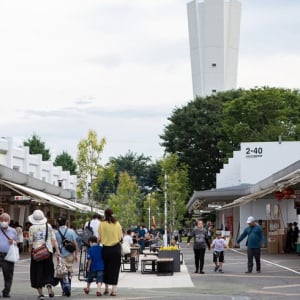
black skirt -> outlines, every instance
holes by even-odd
[[[49,284],[53,285],[54,269],[53,256],[52,254],[45,260],[39,261],[35,261],[31,255],[30,271],[30,275],[31,287],[34,288],[41,288]]]
[[[113,246],[103,246],[103,252],[104,270],[104,276],[103,280],[105,284],[113,285],[117,285],[118,281],[121,263],[121,246],[119,242],[118,244],[117,244]]]

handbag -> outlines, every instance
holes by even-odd
[[[40,246],[32,250],[32,256],[35,261],[41,261],[46,259],[50,257],[50,253],[46,245],[46,243],[48,235],[48,227],[46,222],[46,228],[45,243],[44,243]]]
[[[5,257],[4,256],[4,260],[15,263],[16,262],[18,261],[20,257],[19,254],[19,248],[17,246],[15,241],[11,244],[7,253]],[[5,233],[5,232],[1,227],[1,230],[8,240],[10,240],[9,236]]]
[[[60,278],[60,279],[64,277],[67,273],[68,275],[68,270],[66,265],[60,257],[59,260],[56,266],[54,274],[54,278]]]
[[[126,242],[123,242],[121,245],[121,254],[124,255],[131,253],[131,249],[130,245]]]

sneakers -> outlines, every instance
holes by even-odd
[[[206,273],[202,271],[198,272],[201,274],[205,274]]]
[[[40,300],[45,300],[45,296],[44,295],[40,295],[36,298]]]
[[[249,270],[244,273],[247,274],[252,273],[252,271],[249,271]]]
[[[220,266],[219,265],[214,268],[214,272],[216,272],[219,268]]]
[[[219,269],[219,273],[223,273],[225,272],[221,269]]]

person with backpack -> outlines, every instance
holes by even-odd
[[[101,222],[102,217],[98,213],[94,213],[91,220],[85,223],[84,227],[84,231],[87,227],[92,229],[92,232],[91,236],[96,236],[99,242],[99,234],[98,232],[99,226]]]
[[[60,281],[62,289],[63,295],[69,297],[71,296],[71,282],[73,271],[73,262],[77,262],[78,252],[78,245],[76,239],[76,233],[71,229],[66,226],[66,222],[67,220],[65,216],[61,216],[56,220],[59,226],[55,234],[58,244],[60,251],[61,257],[63,262],[66,266],[68,270],[68,274],[61,279]]]

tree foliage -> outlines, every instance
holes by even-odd
[[[77,195],[79,199],[85,196],[89,196],[89,199],[96,201],[98,200],[94,197],[97,195],[98,187],[98,183],[96,179],[100,171],[103,167],[101,164],[101,155],[103,151],[106,142],[104,138],[103,138],[98,141],[97,133],[93,130],[89,130],[87,138],[79,141],[78,148],[77,162],[78,170],[77,175],[78,179],[77,188]]]
[[[227,153],[226,157],[231,156],[233,150],[238,150],[241,142],[254,142],[261,141],[261,142],[278,140],[279,136],[288,141],[300,139],[300,96],[299,91],[289,89],[262,87],[243,91],[241,96],[223,104],[224,106],[222,121],[222,129],[227,139],[225,142],[221,141],[219,145],[220,149]]]
[[[119,176],[119,183],[117,189],[116,194],[110,195],[108,202],[109,207],[113,209],[114,213],[118,219],[124,229],[127,228],[127,229],[137,225],[139,221],[139,217],[138,210],[136,205],[137,201],[141,196],[139,188],[135,177],[131,177],[127,172],[121,172]]]
[[[77,166],[76,163],[72,157],[67,152],[63,151],[61,155],[56,156],[55,160],[53,164],[55,166],[61,166],[64,172],[65,171],[69,171],[71,175],[75,175]]]
[[[167,203],[168,215],[168,219],[169,229],[171,233],[175,228],[178,229],[182,220],[183,220],[186,209],[185,204],[188,199],[189,195],[189,188],[188,171],[186,165],[180,162],[178,156],[175,154],[168,154],[161,162],[162,173],[160,179],[161,186],[163,190],[166,188]]]
[[[50,150],[48,149],[46,149],[45,144],[41,139],[36,133],[33,133],[32,137],[27,139],[28,140],[23,141],[23,145],[29,147],[29,153],[32,154],[40,154],[42,155],[42,159],[43,161],[47,161],[51,159]]]
[[[125,156],[118,156],[117,158],[111,157],[109,161],[115,166],[115,170],[118,179],[118,175],[122,172],[127,172],[131,176],[135,176],[139,187],[143,190],[145,186],[150,186],[154,185],[157,178],[153,178],[153,174],[154,168],[151,164],[151,158],[143,155],[143,154],[139,155],[136,153],[131,152],[133,151],[128,151]],[[116,181],[116,185],[118,184]]]
[[[270,141],[278,140],[279,135],[285,140],[299,140],[300,122],[299,116],[300,112],[300,98],[299,91],[279,88],[262,87],[246,90],[241,89],[218,93],[204,98],[197,98],[181,108],[176,108],[168,119],[170,123],[166,126],[161,136],[162,144],[165,148],[167,153],[175,153],[179,156],[179,160],[188,166],[191,190],[202,190],[215,188],[215,176],[235,150],[239,149],[241,142]]]

